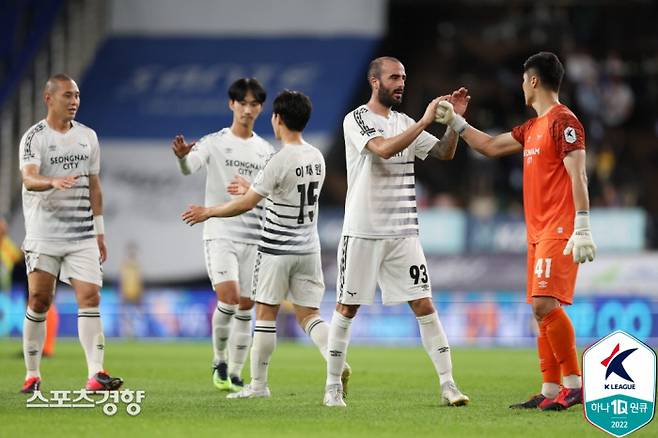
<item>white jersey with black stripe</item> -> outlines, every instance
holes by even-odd
[[[271,158],[253,182],[252,189],[266,198],[266,215],[261,239],[259,245],[259,251],[275,255],[292,254],[310,254],[321,251],[317,228],[319,209],[318,200],[325,176],[325,162],[321,152],[310,144],[304,142],[303,144],[287,144]]]
[[[207,172],[205,198],[205,206],[213,206],[226,203],[234,197],[227,192],[227,187],[234,176],[239,175],[251,182],[265,164],[275,150],[270,144],[255,133],[248,139],[243,139],[234,135],[228,127],[208,135],[199,140],[188,155],[183,160],[191,173],[206,167]],[[203,236],[204,240],[215,239],[221,239],[250,244],[258,244],[262,225],[264,203],[261,202],[255,209],[242,215],[228,218],[211,218],[204,223]]]
[[[25,219],[26,241],[77,241],[95,237],[93,229],[93,217],[91,208],[89,186],[89,175],[98,175],[100,168],[100,151],[96,133],[91,129],[78,122],[72,121],[72,127],[65,133],[61,133],[51,128],[46,121],[42,120],[27,130],[21,140],[19,150],[19,165],[21,170],[27,165],[38,165],[39,175],[52,177],[79,176],[77,182],[72,188],[65,190],[50,189],[45,191],[28,191],[24,185],[22,189],[23,211]]]
[[[405,114],[393,111],[386,117],[373,113],[366,104],[345,115],[343,124],[346,154],[348,186],[342,235],[366,238],[387,238],[418,235],[418,221],[415,192],[414,157],[424,160],[438,139],[434,136],[424,131],[405,149],[389,159],[384,159],[371,152],[365,145],[372,139],[378,137],[389,138],[400,134],[416,122]]]

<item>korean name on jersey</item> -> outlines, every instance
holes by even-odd
[[[307,143],[299,145],[286,145],[271,158],[263,170],[255,179],[252,189],[266,198],[266,215],[261,239],[259,245],[259,251],[275,255],[292,254],[310,254],[321,251],[317,228],[319,205],[318,200],[325,176],[325,162],[320,150]]]

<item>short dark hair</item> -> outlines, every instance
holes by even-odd
[[[382,66],[385,61],[396,62],[402,64],[401,61],[394,57],[388,56],[383,56],[375,59],[370,62],[367,75],[367,79],[369,80],[372,78],[380,79],[381,75]]]
[[[556,92],[558,92],[565,72],[564,68],[558,57],[553,52],[540,52],[529,57],[523,64],[524,72],[526,72],[531,69],[535,71],[544,87]]]
[[[241,101],[245,99],[248,92],[252,93],[256,101],[261,104],[265,102],[267,95],[263,86],[255,78],[241,78],[232,83],[228,90],[228,95],[231,100],[236,101]]]
[[[288,90],[283,90],[275,99],[273,103],[273,113],[279,116],[287,128],[291,130],[300,132],[304,129],[310,118],[312,107],[310,99],[301,92]]]

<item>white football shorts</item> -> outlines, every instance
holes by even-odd
[[[25,255],[26,270],[28,274],[36,270],[47,272],[60,279],[64,283],[71,284],[70,280],[74,279],[102,286],[102,270],[100,262],[100,253],[96,238],[63,243],[62,244],[51,242],[28,240],[24,241],[22,248]]]
[[[319,308],[323,297],[325,288],[322,270],[320,253],[297,255],[274,255],[258,251],[252,283],[252,300],[271,305],[278,305],[287,299],[296,305],[313,308]]]
[[[377,285],[381,288],[382,302],[387,306],[433,296],[426,261],[418,236],[384,239],[368,239],[342,235],[338,252],[337,301],[342,304],[355,305],[373,304]]]
[[[209,239],[204,241],[204,250],[207,272],[213,288],[218,284],[229,281],[233,281],[238,282],[240,297],[251,298],[251,283],[257,250],[257,245],[231,241],[224,239]]]

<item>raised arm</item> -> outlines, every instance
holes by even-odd
[[[416,122],[400,134],[389,138],[385,138],[380,136],[370,139],[366,145],[370,151],[384,159],[388,159],[409,146],[434,120],[436,116],[436,109],[440,98],[436,98],[429,103],[423,116],[420,120]]]
[[[493,158],[520,153],[523,149],[523,146],[515,140],[510,132],[508,132],[494,136],[488,134],[468,125],[461,136],[467,143],[470,147],[483,155]]]
[[[459,136],[453,129],[448,126],[444,135],[432,148],[429,152],[429,155],[440,160],[452,160],[455,154],[458,142]],[[462,116],[463,116],[467,108],[470,97],[466,88],[461,87],[450,95],[441,97],[439,101],[448,100],[453,106],[454,112]]]
[[[443,101],[438,104],[437,115],[437,121],[447,125],[460,134],[470,147],[482,154],[488,157],[499,157],[519,153],[523,150],[523,145],[516,141],[509,132],[495,136],[492,136],[471,126],[458,114],[456,114],[452,104],[446,101]]]
[[[179,168],[184,175],[189,175],[199,170],[203,164],[203,160],[195,154],[190,154],[190,153],[197,142],[192,142],[188,144],[185,141],[184,136],[179,134],[174,139],[172,142],[172,149],[178,160]]]
[[[203,222],[212,217],[231,217],[239,215],[254,208],[264,197],[250,188],[247,193],[224,204],[211,207],[206,207],[195,205],[191,205],[182,215],[183,221],[190,225],[192,225]]]

